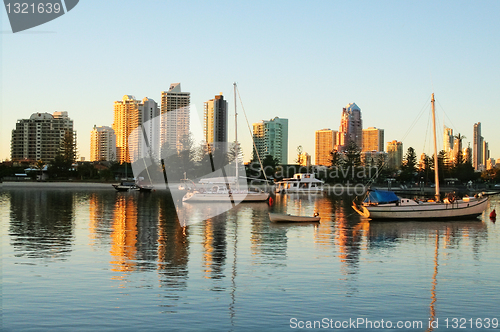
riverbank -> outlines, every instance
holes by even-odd
[[[15,188],[30,189],[30,188],[35,189],[91,189],[110,190],[114,190],[111,183],[84,182],[43,182],[21,181],[5,181],[0,184],[0,188],[11,189]]]

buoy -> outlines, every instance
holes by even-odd
[[[495,220],[496,218],[496,212],[494,208],[490,214],[490,219]]]
[[[272,197],[270,196],[268,200],[268,205],[271,206],[272,206],[274,201]]]

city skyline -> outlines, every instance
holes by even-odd
[[[402,141],[405,147],[414,147],[417,154],[430,152],[430,145],[422,136],[427,131],[425,115],[412,127],[424,103],[435,91],[439,131],[444,125],[467,137],[462,146],[472,145],[472,124],[479,122],[493,158],[500,158],[500,138],[496,135],[494,123],[500,120],[498,109],[500,98],[496,92],[500,82],[498,75],[490,75],[499,70],[500,47],[494,42],[500,35],[496,18],[500,5],[497,1],[473,2],[358,3],[318,2],[308,7],[297,1],[265,3],[259,1],[246,4],[219,3],[215,6],[198,2],[171,3],[122,1],[121,6],[89,0],[81,3],[65,16],[24,33],[10,34],[6,12],[2,12],[2,104],[0,136],[0,160],[10,159],[10,136],[17,120],[27,118],[34,112],[68,111],[74,121],[80,156],[90,158],[90,133],[94,125],[111,127],[113,102],[125,94],[160,100],[160,91],[167,91],[171,82],[182,82],[183,90],[191,92],[191,105],[196,107],[201,124],[204,102],[220,91],[228,95],[229,123],[233,117],[232,82],[237,81],[249,123],[277,116],[290,120],[289,160],[294,158],[297,146],[302,144],[304,152],[314,155],[314,131],[323,128],[338,128],[341,108],[354,101],[363,111],[363,122],[369,126],[385,129],[385,143],[394,140]],[[153,52],[123,52],[124,35],[129,39],[158,45]],[[245,159],[251,159],[251,137],[242,118],[238,126]],[[130,7],[155,24],[146,25],[126,18]],[[208,14],[221,18],[212,25],[203,24]],[[160,43],[167,31],[170,37],[168,43]],[[228,138],[234,137],[233,126],[229,125]],[[92,105],[78,102],[83,98],[92,100]],[[214,43],[214,36],[219,36],[223,43]],[[139,71],[146,79],[135,77]],[[169,13],[167,21],[162,13]]]

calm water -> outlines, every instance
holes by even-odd
[[[370,223],[353,214],[348,197],[343,200],[326,196],[278,197],[271,210],[310,215],[317,209],[322,217],[321,224],[276,225],[269,222],[267,204],[242,204],[220,216],[181,227],[168,193],[119,193],[108,190],[87,191],[4,189],[0,192],[0,214],[2,233],[3,331],[288,331],[318,320],[333,331],[336,324],[344,324],[345,330],[395,330],[397,321],[423,322],[403,330],[427,331],[429,318],[438,324],[436,331],[452,330],[453,318],[466,320],[467,330],[476,330],[476,318],[500,319],[498,306],[500,273],[500,225],[488,220],[489,212],[499,204],[498,196],[492,198],[485,214],[476,220],[451,222],[406,222]],[[382,320],[393,323],[392,329],[380,324]],[[349,320],[367,324],[345,326]]]

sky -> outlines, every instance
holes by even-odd
[[[25,119],[35,112],[67,111],[76,126],[79,156],[89,159],[90,132],[94,126],[111,126],[113,121],[113,103],[129,93],[138,99],[151,98],[160,103],[161,92],[168,90],[170,84],[180,82],[182,90],[191,93],[191,103],[201,116],[204,102],[223,92],[230,105],[229,136],[234,133],[232,85],[236,81],[250,124],[278,116],[289,119],[288,162],[294,162],[298,145],[314,157],[314,131],[325,128],[338,130],[343,107],[354,101],[362,110],[363,128],[374,127],[385,129],[385,142],[401,140],[405,151],[410,145],[418,153],[431,153],[428,106],[431,94],[435,92],[438,123],[438,148],[442,149],[443,124],[466,136],[465,143],[472,142],[474,122],[482,122],[482,135],[489,144],[492,158],[500,158],[500,136],[496,130],[500,121],[500,1],[292,1],[247,1],[81,0],[74,9],[53,21],[13,35],[5,10],[1,10],[1,64],[0,161],[9,159],[11,134],[18,119]],[[251,158],[251,136],[242,115],[238,125],[238,135],[246,160]]]

